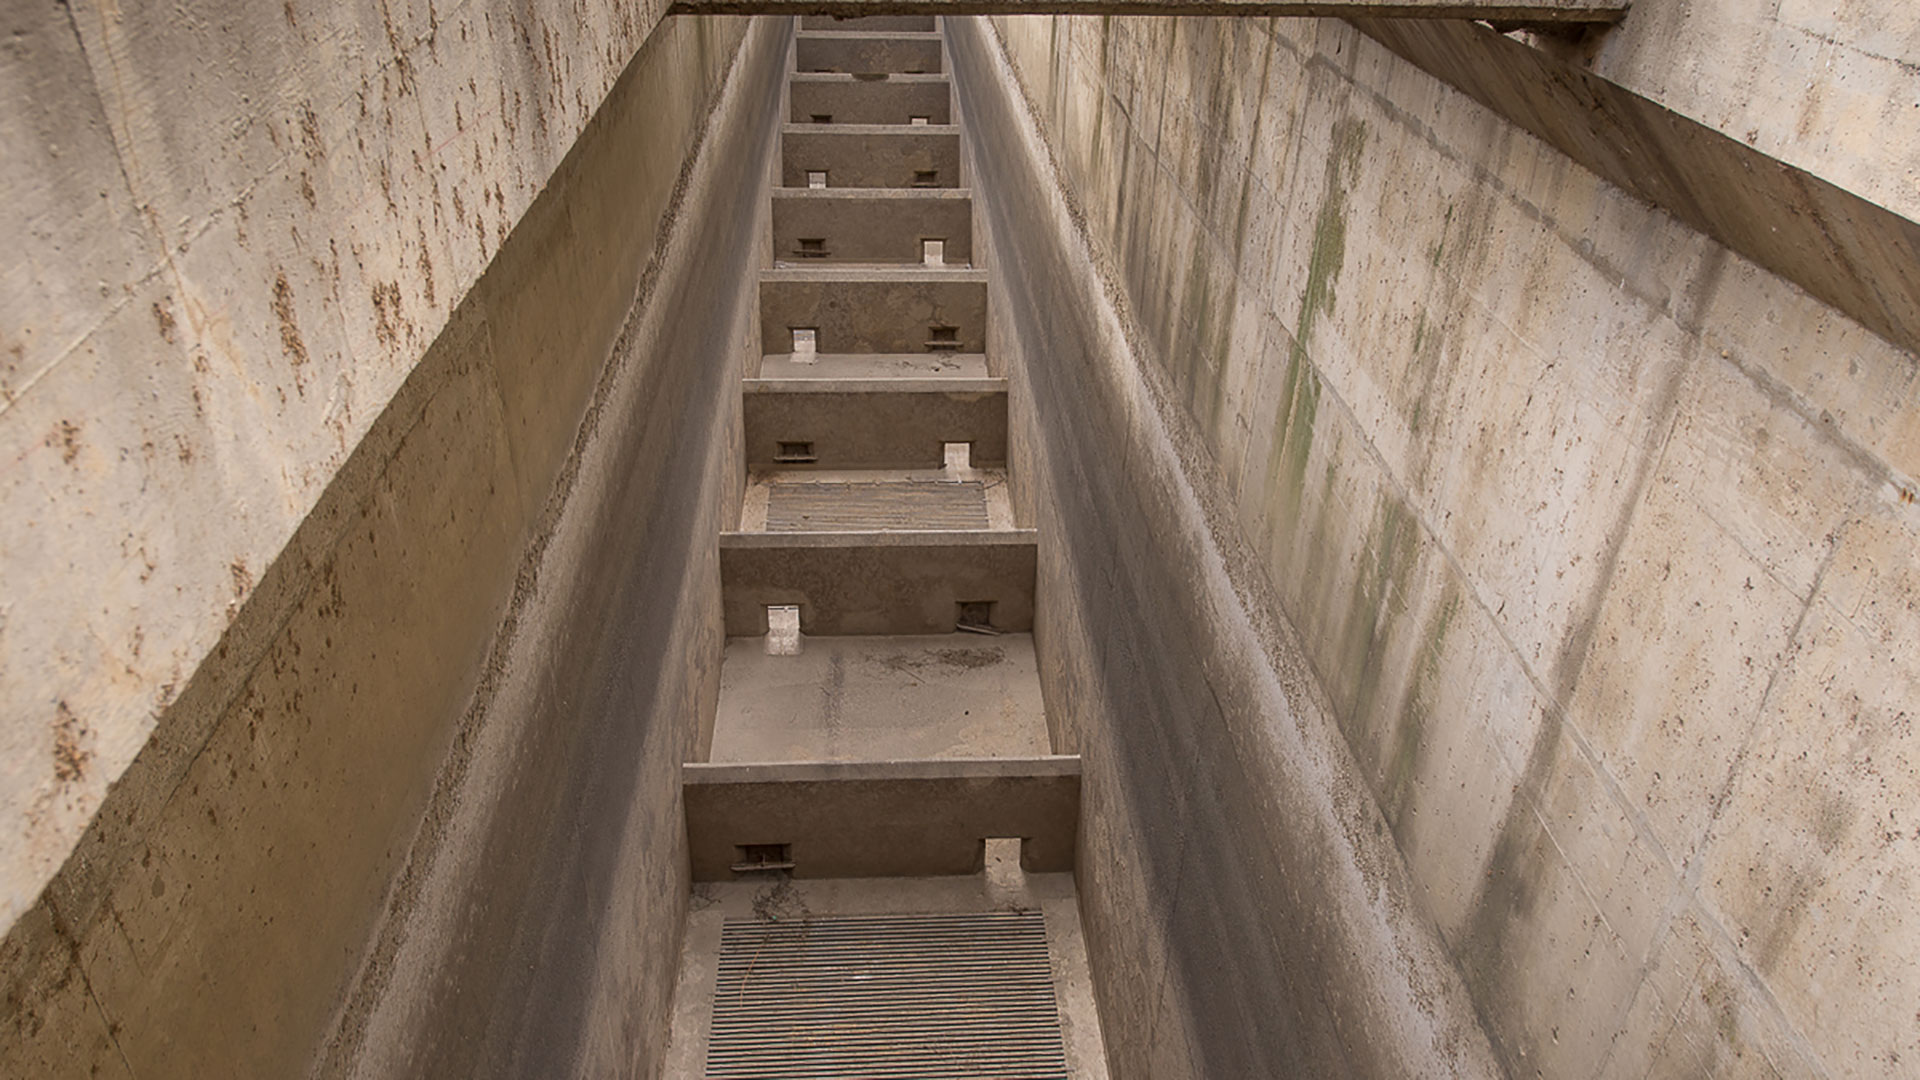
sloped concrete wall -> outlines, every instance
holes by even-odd
[[[755,331],[748,270],[764,258],[765,200],[786,21],[652,18],[639,8],[580,12],[462,5],[433,25],[358,36],[361,11],[291,5],[197,27],[177,17],[73,13],[112,118],[36,132],[48,147],[92,135],[98,155],[69,179],[133,185],[127,229],[89,222],[86,238],[145,236],[159,263],[81,342],[17,392],[0,428],[18,446],[7,489],[8,648],[32,625],[40,649],[88,638],[99,649],[40,666],[11,652],[6,692],[46,697],[55,741],[7,761],[52,773],[67,835],[85,826],[77,849],[0,945],[7,1014],[0,1065],[6,1075],[611,1075],[654,1069],[672,977],[640,958],[674,953],[687,879],[673,774],[712,708],[721,646],[714,536],[741,467],[733,385]],[[162,85],[131,80],[131,58],[171,33],[231,56]],[[343,81],[340,98],[278,116],[292,88]],[[75,441],[36,448],[52,415],[74,416]],[[42,309],[8,295],[9,334]],[[116,661],[121,642],[163,668]],[[207,199],[205,222],[170,204]],[[59,277],[42,255],[34,288]]]
[[[1306,21],[995,19],[1151,365],[1204,448],[1181,466],[1195,486],[1217,483],[1234,523],[1220,558],[1245,545],[1260,566],[1407,872],[1413,913],[1434,926],[1510,1076],[1900,1075],[1920,1058],[1911,1002],[1920,999],[1920,733],[1920,635],[1920,370],[1915,357],[1588,173],[1341,23]],[[1179,705],[1192,715],[1152,736],[1188,770],[1108,796],[1090,771],[1088,820],[1130,820],[1133,836],[1112,842],[1113,878],[1176,876],[1141,903],[1193,981],[1157,1008],[1257,1038],[1292,1037],[1242,1000],[1285,1003],[1283,988],[1247,998],[1253,962],[1320,974],[1320,948],[1279,901],[1232,910],[1227,883],[1247,883],[1313,821],[1263,822],[1242,784],[1297,782],[1216,724],[1221,660],[1186,654],[1189,683],[1155,700],[1121,696],[1085,716],[1123,727]],[[1042,628],[1063,700],[1097,698],[1143,632],[1101,621],[1078,633],[1048,619],[1050,588],[1179,595],[1150,550],[1118,550],[1111,562],[1043,560]],[[1100,466],[1062,457],[1062,438],[1031,414],[1018,431],[1078,481]],[[1690,4],[1748,24],[1727,32],[1774,40],[1780,16]],[[1898,176],[1911,146],[1894,134],[1860,168]],[[1187,833],[1154,823],[1158,806],[1217,808]],[[1116,1021],[1149,1023],[1155,1008],[1109,985]],[[1265,889],[1325,894],[1328,878],[1266,873]],[[1837,177],[1852,167],[1802,131],[1797,151]],[[1083,729],[1077,750],[1139,756],[1125,738]],[[1077,545],[1094,537],[1070,502],[1053,525]],[[1352,996],[1339,974],[1317,989],[1336,1018]],[[1086,444],[1128,462],[1139,450],[1111,431]],[[1108,617],[1156,623],[1168,615],[1159,601]],[[1218,941],[1212,971],[1198,957],[1196,920]],[[1090,911],[1089,938],[1117,934]],[[1871,115],[1899,104],[1886,89]],[[1201,827],[1226,835],[1209,851]]]

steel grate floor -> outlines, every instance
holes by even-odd
[[[984,485],[977,481],[908,481],[858,482],[778,482],[769,486],[766,530],[779,532],[878,529],[988,529],[989,516]]]
[[[1068,1077],[1043,917],[1039,910],[932,914],[816,917],[786,922],[729,919],[724,923],[705,1076],[711,1080],[799,1078],[998,1078],[1016,1080]]]

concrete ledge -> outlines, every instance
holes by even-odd
[[[1527,3],[1510,0],[676,0],[668,14],[761,14],[858,17],[923,13],[937,15],[1162,15],[1246,17],[1341,17],[1482,20],[1515,25],[1617,23],[1631,11],[1631,0],[1536,0]]]
[[[975,466],[999,466],[1007,459],[1007,393],[1004,379],[918,379],[905,382],[855,381],[746,380],[743,401],[746,455],[749,466],[812,465],[821,468],[893,469],[939,468],[944,461],[944,443],[971,443],[970,459]],[[791,453],[781,453],[781,444],[806,443],[813,461],[795,462]]]
[[[796,35],[796,65],[800,72],[842,72],[854,74],[934,74],[944,71],[941,35],[934,33],[875,33],[850,31],[802,31]]]
[[[817,189],[791,188],[776,190],[772,203],[773,251],[776,260],[802,261],[806,265],[845,263],[921,265],[923,260],[922,240],[941,239],[947,264],[963,266],[972,261],[971,221],[972,205],[970,193],[960,189]],[[811,253],[799,243],[804,238],[818,241],[825,254]]]
[[[801,22],[801,30],[829,30],[884,32],[933,32],[937,30],[935,14],[920,15],[881,15],[842,17],[827,15],[814,15],[803,18]]]
[[[762,272],[760,286],[762,354],[789,352],[793,347],[793,328],[816,329],[818,350],[837,353],[984,352],[987,310],[987,279],[983,270],[913,268],[869,270],[849,268],[779,268]]]
[[[882,79],[839,73],[796,73],[790,76],[789,120],[794,123],[814,123],[814,116],[831,116],[836,123],[866,125],[909,125],[914,117],[925,117],[929,125],[946,125],[952,123],[951,82],[945,74],[890,75]]]
[[[989,602],[992,628],[1019,633],[1032,628],[1037,533],[1027,530],[800,533],[723,532],[719,539],[725,632],[729,637],[766,635],[768,605],[799,605],[802,633],[820,635],[873,634],[942,634],[956,631],[960,603]]]
[[[959,127],[951,125],[798,124],[785,126],[782,133],[782,187],[807,188],[809,171],[828,173],[828,188],[960,188]]]
[[[683,766],[683,795],[694,881],[735,880],[744,845],[774,845],[795,878],[911,877],[978,873],[983,866],[984,839],[1022,837],[1021,867],[1031,872],[1064,872],[1073,869],[1079,818],[1081,760],[1078,756],[880,762],[723,765],[691,763]]]

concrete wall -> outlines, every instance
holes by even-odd
[[[1029,460],[1042,544],[1039,630],[1053,713],[1089,764],[1082,882],[1110,1030],[1148,1029],[1145,1048],[1118,1043],[1125,1075],[1248,1075],[1277,1060],[1368,1075],[1431,1074],[1393,1010],[1366,1011],[1392,990],[1391,971],[1369,986],[1341,961],[1376,935],[1438,930],[1442,986],[1463,979],[1501,1069],[1514,1076],[1903,1075],[1920,1056],[1911,1002],[1920,998],[1920,743],[1912,719],[1919,696],[1920,372],[1914,356],[1590,174],[1341,23],[1306,21],[996,19],[1079,209],[1131,351],[1109,362],[1085,330],[1030,341],[1014,392],[1014,459]],[[1282,707],[1250,698],[1235,658],[1263,610],[1283,624],[1308,688]],[[1913,148],[1901,133],[1875,148],[1767,127],[1821,176],[1902,175]],[[1177,560],[1143,536],[1102,539],[1129,498],[1160,518],[1190,485],[1216,530]],[[1358,796],[1283,749],[1302,700],[1323,709],[1365,785]],[[1671,23],[1682,7],[1746,40],[1786,41],[1789,7],[1643,4],[1628,21]],[[1357,864],[1406,885],[1373,925],[1299,907],[1335,903]],[[1002,183],[982,188],[989,258],[1004,270],[1039,258],[1010,248],[1021,213]],[[960,99],[979,134],[986,42],[955,52]],[[1322,784],[1342,814],[1277,816],[1261,798],[1307,800],[1299,784]],[[1911,61],[1867,91],[1875,117],[1899,110]],[[1148,927],[1162,954],[1114,967],[1120,941]],[[1164,422],[1174,449],[1149,462],[1127,438]],[[1103,460],[1126,460],[1132,491],[1102,482]],[[1747,62],[1684,47],[1695,71]],[[1842,22],[1905,25],[1887,3]],[[1730,83],[1673,106],[1702,115]],[[1639,41],[1647,62],[1671,66],[1667,42]],[[1022,305],[994,295],[998,323],[1019,323]],[[1160,566],[1194,567],[1197,581],[1169,582]],[[1175,722],[1162,716],[1192,700],[1213,703]],[[1076,386],[1118,386],[1110,406]],[[1079,392],[1079,426],[1055,411]],[[1818,79],[1797,115],[1820,112]]]
[[[82,47],[101,74],[95,121],[39,131],[48,179],[23,189],[37,198],[81,177],[123,215],[83,230],[90,242],[139,236],[156,263],[105,299],[105,319],[29,384],[9,384],[7,514],[8,650],[29,610],[38,649],[91,640],[90,651],[10,664],[5,692],[44,697],[52,744],[7,761],[47,763],[67,831],[35,841],[54,867],[84,826],[78,849],[0,945],[7,1015],[0,1070],[9,1075],[483,1075],[647,1073],[657,1063],[671,978],[635,958],[672,954],[685,895],[684,854],[673,777],[715,695],[720,640],[714,533],[741,480],[732,385],[756,335],[749,271],[766,258],[765,185],[713,179],[769,176],[786,23],[651,18],[636,8],[562,14],[468,4],[432,25],[396,27],[297,4],[228,19],[215,34],[181,18],[74,10],[74,24],[34,39],[78,66],[5,67],[88,82]],[[16,289],[3,306],[8,329],[75,310],[71,296],[30,305]],[[33,289],[76,271],[53,258],[57,235],[32,248]],[[325,85],[340,97],[288,108],[290,89]],[[72,444],[40,438],[58,416],[77,417]],[[180,68],[182,49],[235,58]]]

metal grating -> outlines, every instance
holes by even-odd
[[[989,528],[989,518],[984,485],[977,481],[875,481],[867,482],[782,482],[770,484],[766,530],[775,532],[886,529],[964,530]]]
[[[1067,1072],[1042,914],[1036,910],[963,913],[818,917],[786,922],[729,919],[724,923],[706,1075],[709,1080],[800,1078],[1001,1078],[1005,1080],[1067,1080]]]

